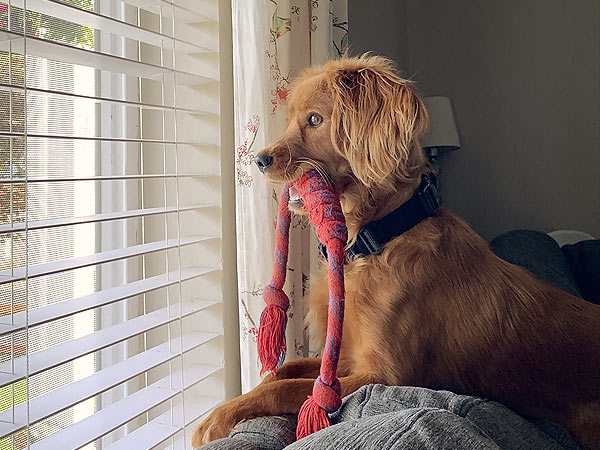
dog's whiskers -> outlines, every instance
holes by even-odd
[[[329,185],[333,185],[332,179],[329,175],[324,169],[321,164],[314,160],[307,158],[300,158],[299,157],[298,162],[303,162],[309,165],[315,169],[325,180]]]
[[[303,174],[304,176],[304,170],[301,166],[297,166],[297,167],[292,174],[288,174],[287,169],[286,167],[285,176],[285,177],[289,180],[284,182],[290,182],[296,180],[302,176]],[[297,175],[298,171],[300,171],[300,175]]]
[[[287,140],[285,140],[286,145],[288,150],[289,156],[289,157],[288,161],[286,165],[285,171],[287,174],[287,172],[292,161],[292,156],[291,149]]]
[[[323,172],[323,171],[318,165],[311,161],[303,161],[312,167],[325,179],[328,184],[329,182],[329,180],[328,179]]]

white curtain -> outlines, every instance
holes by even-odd
[[[322,63],[344,51],[347,44],[347,0],[232,0],[233,24],[236,155],[236,176],[238,275],[240,318],[240,342],[243,392],[250,390],[260,381],[256,347],[256,340],[260,314],[264,307],[262,288],[271,281],[274,244],[274,234],[279,186],[268,185],[253,163],[256,154],[280,135],[285,130],[285,113],[282,103],[290,83],[305,67]],[[291,305],[288,311],[287,344],[288,351],[286,361],[301,357],[318,356],[318,349],[311,348],[304,322],[304,294],[309,272],[317,262],[316,241],[306,218],[295,216],[292,225],[286,289]]]

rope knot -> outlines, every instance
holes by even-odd
[[[298,418],[297,435],[297,439],[301,439],[330,425],[328,414],[336,411],[341,406],[341,387],[338,379],[336,377],[330,385],[324,382],[320,374],[313,387],[313,395],[308,397],[301,407]]]
[[[330,414],[334,412],[341,406],[341,387],[338,379],[336,377],[331,385],[324,382],[320,375],[316,380],[313,389],[313,400],[323,409]]]
[[[323,244],[328,245],[330,240],[337,239],[341,241],[345,244],[348,237],[345,221],[338,196],[328,182],[315,171],[306,172],[306,175],[297,180],[295,184],[305,204],[305,208],[309,213],[309,219],[315,228],[316,234],[318,238]]]
[[[266,285],[263,291],[263,298],[265,302],[269,305],[273,305],[278,307],[285,311],[287,311],[289,307],[289,301],[288,297],[283,290],[275,287],[271,285]]]

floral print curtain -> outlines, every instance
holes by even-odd
[[[321,63],[344,52],[347,45],[347,0],[232,0],[233,24],[236,155],[236,198],[239,305],[240,315],[240,342],[243,392],[247,392],[260,382],[256,343],[260,314],[265,306],[262,297],[263,287],[271,281],[278,194],[281,187],[267,184],[253,162],[255,155],[280,135],[285,130],[285,113],[282,103],[286,96],[290,82],[307,66]],[[287,279],[285,288],[291,303],[288,313],[287,340],[287,361],[300,357],[317,356],[319,350],[310,345],[308,331],[304,325],[306,285],[311,268],[315,267],[317,260],[316,238],[306,218],[295,216],[292,223]]]

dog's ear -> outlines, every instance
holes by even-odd
[[[423,162],[423,155],[421,149],[415,149],[416,154],[411,156],[411,151],[417,139],[426,131],[428,124],[428,116],[425,108],[419,97],[411,91],[408,81],[399,77],[388,59],[372,56],[357,58],[343,58],[335,62],[326,72],[333,98],[332,127],[332,140],[336,148],[348,161],[354,173],[362,183],[369,187],[380,183],[391,174],[395,173],[403,178],[410,179],[411,168]]]

